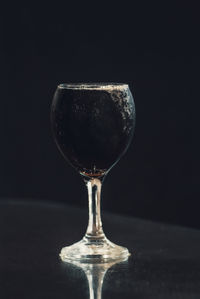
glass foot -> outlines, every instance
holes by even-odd
[[[61,251],[60,256],[63,261],[73,261],[92,262],[90,263],[97,262],[99,263],[104,262],[113,261],[128,257],[130,254],[127,248],[119,246],[109,241],[106,237],[99,239],[92,239],[85,237],[82,240],[70,246],[64,247]]]

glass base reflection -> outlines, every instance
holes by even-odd
[[[72,260],[74,261],[66,260],[64,261],[68,263],[74,265],[83,270],[86,276],[88,281],[89,293],[89,299],[102,299],[102,292],[103,282],[106,272],[113,266],[120,263],[126,262],[128,259],[128,257],[124,258],[122,258],[114,261],[97,263],[91,263],[90,260],[87,262],[83,262],[82,260],[78,261]]]

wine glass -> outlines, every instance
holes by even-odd
[[[64,158],[80,173],[88,189],[89,211],[89,219],[86,233],[82,240],[70,246],[64,247],[61,251],[60,256],[62,260],[66,261],[71,260],[97,262],[108,262],[123,258],[128,257],[130,254],[127,248],[119,246],[109,241],[103,232],[100,211],[100,197],[102,184],[105,177],[109,171],[119,160],[126,151],[131,141],[133,135],[135,124],[135,105],[128,84],[120,83],[65,83],[57,86],[54,96],[51,109],[51,121],[54,138],[57,145]]]

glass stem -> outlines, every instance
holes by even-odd
[[[100,239],[105,238],[105,236],[102,228],[101,215],[100,205],[101,195],[101,191],[102,183],[100,179],[94,178],[87,181],[88,196],[89,206],[89,218],[88,225],[85,237],[89,239]]]

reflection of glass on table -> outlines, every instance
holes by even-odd
[[[127,261],[128,258],[123,258],[125,259],[121,259],[114,261],[106,263],[83,263],[79,261],[71,261],[70,263],[80,268],[84,271],[88,281],[89,291],[89,298],[87,299],[101,299],[102,297],[102,292],[104,277],[107,271],[113,266],[120,263]]]

